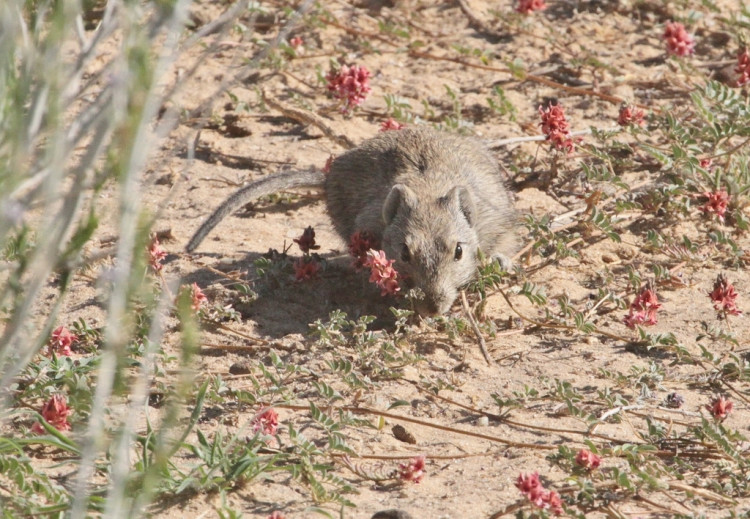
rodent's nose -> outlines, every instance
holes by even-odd
[[[419,314],[423,316],[429,316],[438,315],[439,311],[438,305],[433,301],[421,301],[416,304],[416,309]]]
[[[425,297],[425,298],[417,302],[416,309],[420,315],[429,316],[444,314],[450,309],[452,302],[445,298],[437,298]]]

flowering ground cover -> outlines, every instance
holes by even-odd
[[[750,250],[750,89],[750,12],[735,1],[378,0],[231,2],[60,3],[51,9],[11,0],[0,16],[0,230],[2,237],[0,388],[4,401],[0,455],[0,502],[3,516],[300,517],[737,517],[750,511],[750,327],[747,323]],[[188,239],[210,213],[241,185],[290,169],[328,168],[337,155],[378,132],[424,125],[481,139],[493,152],[516,202],[523,245],[510,272],[487,260],[447,316],[419,317],[411,310],[415,297],[398,268],[408,257],[387,258],[375,238],[362,230],[345,243],[336,236],[318,190],[283,191],[254,202],[223,221],[192,255],[183,251]]]

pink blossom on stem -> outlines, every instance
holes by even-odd
[[[601,457],[586,449],[580,449],[575,459],[576,464],[585,469],[590,471],[594,470],[600,466],[601,462]]]
[[[733,402],[728,399],[725,399],[724,396],[718,396],[712,400],[710,404],[706,405],[706,408],[712,415],[716,420],[722,421],[732,412],[733,408]]]
[[[737,87],[742,86],[750,82],[750,54],[747,47],[745,47],[738,53],[737,60],[737,66],[735,70],[739,77],[737,79]]]
[[[320,269],[320,264],[312,257],[307,256],[300,258],[294,263],[295,275],[296,281],[302,281],[316,278]]]
[[[71,429],[71,426],[67,419],[70,414],[72,414],[72,410],[68,408],[65,396],[61,394],[54,394],[45,404],[41,410],[41,414],[45,421],[60,431],[67,431]],[[36,434],[43,434],[45,431],[44,427],[37,421],[30,429]]]
[[[715,214],[721,222],[724,222],[725,215],[729,201],[729,194],[724,189],[712,192],[707,191],[703,193],[703,196],[708,198],[708,201],[702,206],[698,208],[705,213]]]
[[[52,332],[49,343],[50,350],[55,352],[58,356],[69,356],[72,354],[71,345],[78,340],[78,336],[74,334],[64,326],[60,326]]]
[[[348,249],[350,254],[355,258],[353,265],[356,270],[363,268],[367,259],[367,252],[371,249],[377,249],[381,246],[379,241],[370,231],[358,231],[351,235]]]
[[[399,130],[405,127],[405,125],[399,122],[392,118],[389,118],[381,123],[379,132],[394,130]]]
[[[632,106],[622,106],[620,109],[617,122],[622,127],[632,125],[642,126],[645,124],[644,117],[645,115],[643,111]]]
[[[300,37],[293,37],[289,39],[289,44],[292,48],[296,49],[300,49],[304,43],[302,38]]]
[[[667,45],[667,50],[669,54],[681,56],[687,56],[694,53],[695,42],[693,37],[687,32],[685,27],[682,23],[676,22],[670,22],[666,24],[665,31],[663,35]]]
[[[399,479],[406,482],[410,482],[419,483],[424,478],[425,464],[426,459],[424,455],[413,457],[408,463],[399,464]]]
[[[309,253],[310,250],[317,250],[321,247],[315,243],[315,232],[312,226],[308,226],[303,232],[303,234],[299,238],[292,240],[297,243],[303,253]]]
[[[151,241],[148,247],[148,256],[149,264],[153,271],[158,273],[162,270],[163,266],[161,263],[163,259],[167,256],[167,252],[161,248],[158,238],[155,235],[151,240]]]
[[[644,325],[649,326],[657,323],[657,318],[656,314],[661,305],[654,290],[646,285],[641,291],[630,306],[628,314],[624,319],[625,325],[632,329],[637,325]]]
[[[208,300],[206,296],[198,285],[195,281],[191,286],[191,308],[196,312],[200,310],[201,306],[205,304]]]
[[[346,112],[360,105],[366,98],[371,89],[369,85],[369,80],[371,73],[364,67],[356,65],[343,65],[337,70],[331,70],[326,77],[328,83],[327,87],[329,91],[333,92],[335,97],[345,102],[342,108],[342,112]]]
[[[541,509],[548,509],[555,515],[559,515],[563,513],[562,501],[558,493],[544,488],[537,472],[527,474],[521,473],[517,479],[515,485],[528,500],[535,506]]]
[[[728,315],[741,315],[742,312],[736,307],[736,301],[738,294],[734,286],[729,282],[724,274],[719,274],[714,283],[713,290],[708,294],[713,303],[715,309],[721,316],[725,317]]]
[[[519,0],[515,10],[520,13],[525,14],[529,14],[535,11],[546,9],[547,5],[546,6],[545,0]]]
[[[363,266],[371,268],[371,273],[369,281],[376,284],[381,288],[381,295],[384,296],[388,294],[395,295],[400,289],[398,279],[398,273],[392,266],[395,260],[387,260],[384,250],[377,251],[370,249],[367,253],[367,258]]]
[[[251,422],[252,429],[254,433],[261,433],[265,435],[274,435],[278,428],[279,421],[278,414],[274,409],[269,407],[264,409],[253,418]]]
[[[547,140],[551,142],[556,149],[564,151],[569,154],[573,152],[575,144],[572,138],[570,137],[569,124],[565,116],[564,110],[560,104],[550,104],[546,109],[541,106],[538,108],[541,119],[541,123],[542,131],[545,135]]]

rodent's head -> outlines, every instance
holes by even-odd
[[[468,190],[462,186],[453,187],[443,196],[435,200],[418,199],[410,188],[402,184],[396,184],[392,189],[383,205],[383,217],[385,224],[382,243],[387,256],[396,260],[394,266],[410,287],[420,288],[424,294],[424,298],[415,302],[417,311],[422,315],[442,314],[448,311],[458,294],[458,290],[473,278],[477,269],[478,237],[473,225],[475,214],[474,203]]]

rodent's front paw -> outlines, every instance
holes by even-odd
[[[511,272],[514,265],[512,259],[502,254],[498,253],[493,256],[493,260],[498,261],[501,267],[504,271]]]

